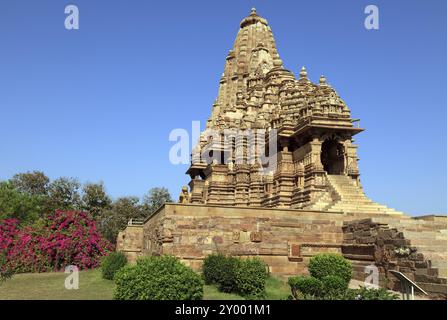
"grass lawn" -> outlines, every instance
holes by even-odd
[[[287,281],[288,280],[275,277],[270,277],[267,279],[266,286],[266,299],[269,300],[279,300],[286,299],[290,294],[291,296],[291,290],[289,284],[288,286]]]
[[[21,274],[15,275],[10,279],[0,285],[0,300],[9,299],[32,300],[36,299],[47,300],[93,300],[112,299],[114,285],[113,281],[102,279],[100,270],[89,270],[79,272],[79,290],[67,290],[65,287],[65,278],[69,275],[62,272],[54,273],[47,273]]]
[[[275,277],[268,277],[266,284],[266,300],[279,300],[286,299],[291,293],[290,288],[287,283],[279,278]],[[204,300],[244,300],[244,298],[236,294],[231,294],[219,292],[216,286],[210,285],[205,285],[204,290]]]
[[[0,285],[0,300],[38,300],[107,300],[112,299],[114,286],[113,281],[102,279],[100,269],[95,270],[83,271],[79,273],[79,290],[66,290],[64,284],[68,274],[62,273],[19,274]],[[270,277],[267,281],[266,290],[266,298],[273,300],[286,298],[290,294],[290,290],[287,284],[279,278]],[[238,295],[219,292],[215,286],[209,285],[204,286],[204,300],[241,300],[245,298]]]

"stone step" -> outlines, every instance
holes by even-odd
[[[363,191],[364,190],[358,189],[350,189],[352,190],[341,189],[336,187],[332,188],[338,193],[342,194],[346,194],[346,195],[350,194],[355,195],[365,195]]]
[[[438,268],[438,277],[443,278],[447,278],[447,268]]]
[[[447,237],[444,235],[439,233],[439,232],[427,230],[419,230],[415,231],[411,230],[411,231],[405,228],[403,228],[403,230],[406,236],[416,239],[420,239],[435,240],[447,241]]]
[[[350,197],[341,195],[340,198],[345,202],[351,202],[355,203],[357,202],[361,202],[373,204],[375,203],[371,200],[363,196],[359,197],[349,196]]]
[[[374,211],[358,209],[359,210],[352,209],[348,210],[338,209],[333,209],[331,208],[327,210],[330,212],[337,212],[354,213],[352,212],[359,213],[373,215],[387,214],[388,215],[399,215],[402,214],[398,212],[386,211]]]
[[[331,209],[335,209],[354,210],[362,210],[370,212],[377,212],[381,211],[385,212],[392,211],[396,211],[396,210],[389,208],[379,206],[369,205],[358,205],[341,203],[339,204],[337,203],[331,207]]]
[[[379,206],[369,203],[355,202],[343,201],[343,199],[333,203],[333,206],[343,206],[347,208],[358,208],[356,207],[372,208],[376,209],[378,208],[383,209],[387,209],[387,208],[383,206]]]
[[[416,246],[419,249],[431,252],[440,252],[442,253],[447,252],[447,249],[446,244],[444,240],[432,240],[426,241],[420,240],[416,240],[409,237],[405,237],[410,240],[412,246]],[[432,242],[434,243],[429,243]]]
[[[363,189],[359,187],[352,185],[342,185],[335,183],[334,189],[342,191],[353,192],[359,192],[359,191],[363,192]]]
[[[432,268],[433,267],[440,269],[447,269],[447,261],[445,260],[431,260],[432,264]]]
[[[341,193],[350,194],[365,194],[363,190],[358,188],[354,187],[347,189],[345,189],[334,186],[334,188],[337,192]]]

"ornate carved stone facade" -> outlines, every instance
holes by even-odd
[[[343,175],[350,178],[351,182],[360,188],[357,149],[352,137],[363,130],[354,125],[349,108],[322,75],[317,85],[308,78],[306,68],[302,68],[297,79],[291,71],[285,69],[278,53],[272,31],[266,19],[258,16],[254,8],[251,14],[242,21],[232,50],[228,53],[218,92],[207,127],[193,153],[191,166],[187,172],[191,177],[189,202],[194,203],[242,206],[308,208],[324,204],[328,206],[338,201],[327,175]],[[251,138],[228,140],[223,131],[232,130],[245,131],[265,130],[267,136],[254,135],[255,143],[267,143],[271,132],[276,132],[276,145],[268,150],[276,149],[276,163],[271,172],[260,174],[260,169],[269,164],[251,161],[248,146]],[[213,137],[209,135],[212,129]],[[244,150],[238,154],[237,150]]]

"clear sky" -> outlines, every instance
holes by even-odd
[[[308,1],[258,0],[146,1],[102,0],[40,1],[1,0],[0,8],[0,179],[6,179],[18,172],[41,170],[52,178],[63,176],[78,177],[81,182],[104,181],[111,196],[142,195],[153,186],[167,186],[175,199],[188,178],[184,173],[188,167],[170,165],[168,153],[173,143],[168,140],[170,131],[175,128],[190,129],[192,120],[200,120],[204,127],[216,95],[227,52],[232,46],[241,21],[255,5],[259,14],[270,22],[284,66],[297,74],[304,64],[314,83],[323,73],[352,110],[353,117],[361,119],[361,126],[367,130],[358,135],[361,177],[366,193],[374,200],[411,214],[447,213],[447,150],[446,146],[447,106],[447,1],[443,0],[368,0]],[[64,26],[64,7],[69,4],[76,4],[80,11],[80,29],[68,31]],[[369,4],[376,4],[380,11],[380,30],[364,29],[365,7]]]

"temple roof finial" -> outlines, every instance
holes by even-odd
[[[321,85],[325,85],[326,83],[326,77],[323,75],[321,75],[319,80],[320,84]]]
[[[243,28],[250,25],[258,23],[260,23],[267,26],[268,24],[267,20],[261,17],[257,14],[256,8],[253,7],[251,10],[250,14],[241,21],[240,27]]]
[[[305,67],[303,66],[301,69],[300,74],[300,78],[307,78],[307,72]]]
[[[273,66],[276,67],[282,67],[283,63],[277,52],[273,57]]]

